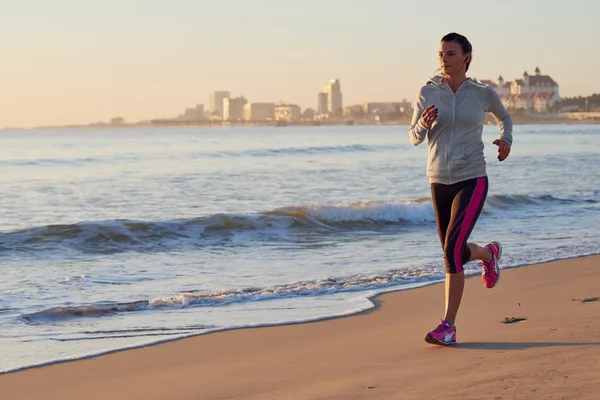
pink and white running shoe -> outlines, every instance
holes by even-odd
[[[453,327],[448,323],[444,320],[442,320],[439,326],[434,330],[430,332],[426,335],[425,340],[428,344],[443,345],[448,346],[456,343],[456,327]]]
[[[483,283],[486,288],[492,288],[498,283],[500,275],[499,261],[500,261],[502,253],[502,247],[499,242],[495,241],[490,243],[485,246],[487,248],[491,251],[492,255],[492,259],[488,262],[482,262],[483,268],[482,273],[482,277]]]

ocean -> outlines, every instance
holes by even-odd
[[[190,128],[136,128],[0,130],[0,373],[230,328],[290,323],[351,314],[374,307],[369,298],[382,292],[406,289],[443,281],[444,269],[425,170],[427,159],[426,143],[415,148],[408,141],[407,126],[322,126],[314,127]],[[490,124],[483,129],[490,186],[487,201],[470,240],[483,244],[496,239],[504,245],[502,268],[508,268],[599,253],[600,221],[600,125],[515,125],[513,152],[505,162],[497,162],[495,140],[498,128]],[[479,274],[482,268],[474,262],[465,267],[467,274]],[[433,324],[442,316],[442,303],[439,315],[431,315]]]

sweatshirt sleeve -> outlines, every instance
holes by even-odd
[[[416,147],[424,141],[429,130],[424,127],[420,122],[420,119],[425,108],[425,100],[421,90],[418,94],[415,102],[412,120],[408,131],[408,135],[411,143]]]
[[[492,88],[488,86],[488,106],[487,111],[493,115],[499,128],[500,134],[500,139],[506,142],[512,146],[513,139],[512,135],[513,125],[511,117],[508,111],[502,103],[496,91]]]

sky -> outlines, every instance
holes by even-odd
[[[374,101],[413,101],[417,91],[437,69],[437,51],[441,37],[452,31],[467,35],[473,46],[473,59],[468,75],[478,79],[495,79],[501,74],[506,81],[520,78],[525,70],[532,74],[536,67],[559,83],[561,96],[585,96],[600,92],[600,50],[598,24],[600,20],[600,2],[585,0],[556,1],[508,0],[498,2],[475,0],[425,1],[375,0],[355,2],[348,0],[24,0],[0,0],[0,127],[22,127],[90,123],[121,117],[131,121],[177,116],[186,108],[203,103],[207,109],[210,91],[229,90],[233,96],[243,95],[251,102],[290,102],[305,107],[316,107],[317,93],[331,78],[340,78],[345,105]]]

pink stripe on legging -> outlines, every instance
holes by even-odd
[[[468,208],[464,210],[463,211],[456,219],[450,230],[449,235],[447,241],[449,242],[453,240],[460,230],[458,226],[462,221],[462,219]]]
[[[478,210],[484,200],[485,184],[485,177],[479,177],[477,181],[476,187],[470,200],[466,210],[466,214],[461,227],[458,239],[456,242],[454,250],[454,257],[456,272],[460,272],[463,271],[462,259],[461,255],[463,247],[467,234],[473,223]]]

